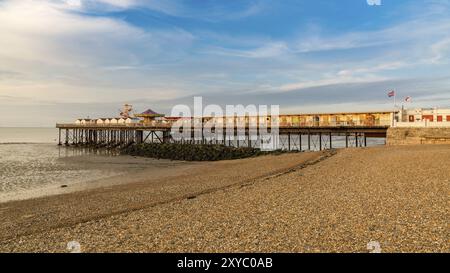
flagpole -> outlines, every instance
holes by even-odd
[[[393,117],[394,117],[393,120],[393,126],[395,126],[396,122],[397,115],[396,110],[396,93],[397,93],[395,89],[394,92],[394,102]]]
[[[396,91],[394,94],[394,112],[396,109]]]

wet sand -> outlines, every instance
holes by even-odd
[[[166,177],[184,172],[189,168],[201,163],[140,158],[129,156],[120,156],[109,154],[104,151],[90,151],[86,149],[60,147],[50,144],[2,144],[0,148],[0,203],[8,201],[35,198],[50,195],[61,194],[107,186],[122,184],[143,180],[149,177],[155,178]]]
[[[48,196],[64,194],[82,191],[99,188],[110,187],[116,185],[126,184],[143,181],[150,183],[154,180],[162,178],[170,179],[170,177],[179,175],[202,164],[199,162],[191,162],[151,159],[152,158],[137,158],[129,156],[112,157],[96,156],[82,156],[64,159],[64,161],[73,163],[78,166],[83,165],[91,165],[86,167],[87,170],[93,166],[98,170],[103,170],[101,175],[90,177],[86,177],[83,179],[73,179],[73,181],[68,181],[61,178],[60,183],[53,183],[45,187],[41,187],[25,191],[14,192],[10,194],[5,194],[0,198],[0,202],[19,200],[23,200]]]
[[[383,252],[450,252],[448,221],[450,215],[448,207],[450,178],[450,145],[430,146],[411,146],[340,150],[335,154],[327,152],[292,154],[210,163],[190,169],[180,175],[137,182],[36,199],[0,204],[0,250],[6,252],[12,251],[65,252],[67,242],[75,240],[81,244],[82,252],[233,252],[368,252],[367,245],[370,241],[378,241]]]

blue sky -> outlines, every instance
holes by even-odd
[[[0,0],[0,114],[7,118],[0,121],[0,126],[51,126],[57,121],[70,121],[79,116],[116,116],[117,109],[124,103],[132,103],[138,111],[149,108],[168,113],[173,105],[179,103],[192,104],[194,95],[203,96],[205,103],[223,104],[279,104],[283,113],[354,111],[389,109],[393,107],[386,94],[389,89],[396,89],[399,97],[412,96],[414,102],[407,107],[450,107],[450,0],[381,0],[382,6],[369,6],[366,0],[282,0],[278,1],[258,0],[63,0]]]

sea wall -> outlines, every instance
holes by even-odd
[[[397,128],[389,128],[387,134],[387,145],[400,145],[423,144],[450,144],[450,127],[442,128]]]

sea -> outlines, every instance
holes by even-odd
[[[38,197],[52,193],[61,193],[58,189],[95,181],[107,178],[130,174],[144,169],[153,163],[147,160],[122,159],[115,154],[104,151],[96,151],[87,149],[57,146],[58,129],[54,128],[0,128],[0,202]]]

